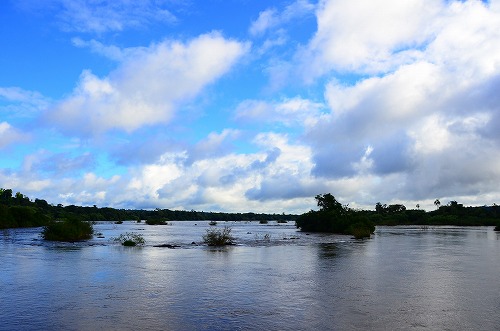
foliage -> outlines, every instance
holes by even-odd
[[[320,211],[312,211],[303,215],[275,214],[206,212],[162,209],[148,210],[133,210],[117,209],[106,207],[98,208],[97,206],[53,205],[42,199],[31,200],[25,195],[19,192],[13,194],[13,190],[0,188],[0,228],[34,227],[47,226],[55,220],[71,219],[90,222],[99,221],[119,222],[127,220],[149,220],[148,224],[166,224],[168,220],[204,220],[216,222],[241,221],[264,221],[268,220],[281,222],[294,221],[303,231],[319,231],[348,233],[354,217],[364,216],[368,221],[378,225],[445,225],[468,226],[497,226],[500,220],[500,206],[496,205],[489,206],[467,207],[455,201],[443,204],[436,198],[436,209],[428,212],[418,209],[407,209],[403,204],[393,204],[389,205],[377,203],[374,211],[366,210],[354,211],[338,202],[332,194],[328,193],[315,196]]]
[[[96,206],[78,206],[72,205],[64,206],[61,204],[53,205],[42,199],[36,199],[32,201],[26,196],[19,192],[13,194],[12,189],[6,189],[0,188],[0,228],[33,227],[45,226],[52,220],[58,220],[70,218],[93,222],[96,221],[106,221],[115,222],[129,220],[133,220],[137,221],[144,220],[159,224],[165,224],[170,220],[205,220],[218,222],[235,221],[257,221],[265,219],[267,220],[286,221],[295,220],[298,215],[284,214],[272,214],[240,213],[206,212],[162,209],[148,210],[133,210],[117,209],[106,207],[99,208]]]
[[[234,242],[234,238],[231,234],[232,229],[226,226],[222,229],[218,228],[210,228],[206,230],[206,234],[202,236],[204,243],[210,246],[217,246],[232,245]]]
[[[348,209],[347,206],[343,206],[340,202],[338,202],[332,194],[328,193],[324,194],[321,194],[314,197],[316,198],[318,207],[320,207],[320,211],[329,212],[342,213]]]
[[[379,201],[376,205],[375,209],[377,213],[382,214],[391,214],[403,212],[407,209],[405,206],[401,204],[394,204],[388,205],[384,204],[382,205]]]
[[[52,221],[46,226],[44,228],[42,232],[42,236],[45,240],[54,241],[72,242],[77,241],[86,240],[92,238],[93,231],[93,227],[91,223],[86,221],[81,220],[76,218],[71,218],[60,221]]]
[[[318,195],[315,198],[320,208],[320,211],[310,211],[300,216],[296,221],[296,226],[303,231],[314,232],[321,232],[345,234],[350,234],[354,236],[358,239],[371,236],[375,229],[374,224],[362,213],[348,208],[336,200],[334,196],[329,193],[328,194]]]
[[[131,232],[127,232],[124,234],[120,234],[120,236],[116,238],[112,238],[113,241],[119,243],[124,246],[142,246],[145,244],[145,240],[141,234],[139,234]]]
[[[163,219],[156,218],[152,218],[145,221],[147,225],[168,225],[167,220]]]

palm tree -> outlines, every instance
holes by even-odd
[[[438,208],[440,207],[441,203],[439,200],[440,199],[437,199],[434,201],[434,205]]]

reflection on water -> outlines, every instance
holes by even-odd
[[[208,225],[203,222],[177,222],[170,226],[148,226],[129,222],[122,225],[98,224],[97,228],[106,238],[95,238],[89,242],[68,244],[43,242],[38,235],[41,229],[19,229],[0,232],[0,285],[0,330],[133,330],[395,330],[399,329],[464,330],[495,330],[499,324],[500,290],[497,279],[500,272],[500,239],[491,227],[466,228],[442,227],[423,229],[415,227],[379,227],[371,240],[356,241],[344,236],[299,233],[292,225],[245,223],[231,224],[239,245],[218,249],[209,248],[199,244]],[[140,232],[146,238],[147,246],[131,248],[114,245],[109,239],[127,231]],[[179,245],[176,249],[152,247],[164,243]],[[271,240],[261,240],[268,233]]]

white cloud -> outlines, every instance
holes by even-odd
[[[9,145],[22,141],[26,140],[27,136],[28,135],[24,134],[17,129],[11,126],[9,123],[5,122],[0,122],[0,149],[7,147]]]
[[[117,61],[121,61],[125,60],[129,56],[133,56],[133,53],[138,50],[134,48],[125,49],[121,49],[114,45],[106,45],[94,39],[87,41],[77,37],[71,39],[73,45],[76,47],[82,48],[86,47],[90,48],[92,52],[99,54],[113,60]]]
[[[276,9],[272,8],[273,9],[267,9],[259,13],[259,16],[256,21],[252,22],[249,30],[252,35],[258,35],[263,33],[270,28],[274,27],[278,22],[277,13]]]
[[[206,139],[199,142],[190,150],[188,159],[186,161],[187,163],[191,163],[196,160],[205,158],[209,157],[213,157],[226,154],[231,150],[231,145],[233,141],[237,139],[240,135],[240,131],[232,129],[224,129],[220,134],[215,132],[211,132]]]
[[[498,149],[500,137],[493,128],[499,123],[500,101],[498,94],[500,71],[500,12],[487,4],[477,1],[434,3],[419,1],[399,2],[395,5],[380,1],[359,3],[333,0],[323,2],[318,11],[318,32],[306,49],[299,54],[307,56],[302,63],[306,71],[311,74],[307,79],[339,72],[363,73],[366,77],[348,85],[333,79],[326,87],[324,94],[332,113],[323,116],[317,124],[307,128],[307,138],[312,148],[315,175],[334,181],[371,179],[365,197],[371,195],[380,200],[432,201],[432,197],[459,197],[466,201],[477,201],[477,196],[488,197],[490,204],[493,196],[500,197],[493,183],[500,180]],[[364,200],[359,193],[357,201]],[[367,22],[358,26],[359,21]]]
[[[167,41],[131,51],[120,67],[104,78],[99,78],[87,70],[82,73],[78,86],[69,97],[59,103],[49,114],[49,120],[58,125],[67,133],[89,135],[103,132],[112,129],[118,129],[131,132],[143,126],[169,122],[176,112],[178,105],[196,96],[205,87],[226,73],[247,50],[248,46],[239,42],[225,39],[219,33],[210,33],[198,37],[186,43]]]
[[[286,98],[278,102],[269,102],[261,100],[245,100],[238,105],[235,112],[235,119],[239,121],[250,121],[261,122],[278,123],[286,126],[311,125],[316,122],[320,115],[320,111],[325,107],[322,103],[315,102],[298,96],[293,98]]]
[[[314,10],[315,6],[307,0],[297,0],[284,8],[282,12],[280,12],[275,8],[269,8],[259,13],[258,18],[254,21],[252,23],[249,29],[250,34],[254,36],[259,36],[264,34],[271,30],[272,30],[295,19],[302,17],[310,13]]]
[[[153,22],[175,23],[178,19],[159,1],[144,0],[138,1],[130,1],[122,0],[99,2],[88,0],[54,0],[54,5],[62,10],[56,15],[63,28],[68,31],[100,33],[115,31],[121,31],[127,28],[136,28],[146,26]]]
[[[442,6],[441,2],[415,0],[394,2],[389,0],[378,0],[374,1],[362,0],[322,0],[318,7],[317,14],[318,30],[306,49],[301,52],[298,56],[304,65],[304,74],[309,79],[325,74],[332,70],[371,73],[385,72],[405,63],[411,62],[421,56],[419,50],[432,36],[433,23]]]
[[[0,104],[0,111],[19,117],[31,117],[37,114],[42,110],[46,109],[50,104],[50,100],[42,95],[41,93],[34,91],[30,91],[17,87],[0,87],[0,103],[3,99],[6,103],[5,107]]]

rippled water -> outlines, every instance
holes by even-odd
[[[149,226],[125,221],[122,225],[98,224],[95,228],[105,236],[83,243],[67,244],[44,242],[39,237],[40,229],[21,229],[0,231],[0,330],[327,330],[498,330],[500,323],[500,236],[490,227],[465,228],[437,227],[426,229],[415,227],[378,227],[372,239],[363,241],[353,240],[346,236],[298,233],[292,224],[221,223],[217,226],[231,225],[238,245],[219,249],[199,245],[208,226],[207,222],[176,222],[168,226]],[[111,243],[110,238],[129,231],[143,234],[147,242],[146,247],[122,247]],[[153,247],[159,244],[179,245],[176,249]]]

